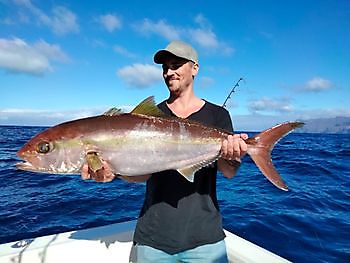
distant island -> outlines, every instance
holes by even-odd
[[[298,132],[305,133],[320,133],[341,134],[350,134],[350,117],[336,117],[334,118],[323,118],[315,119],[301,120],[306,123],[305,124],[302,128],[298,129]]]

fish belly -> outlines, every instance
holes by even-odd
[[[114,173],[129,176],[143,175],[170,169],[178,169],[200,164],[208,164],[211,160],[215,160],[219,154],[221,146],[221,144],[217,139],[209,140],[206,138],[202,140],[190,140],[182,138],[171,138],[154,137],[150,138],[124,138],[124,143],[118,143],[118,145],[112,149],[105,149],[100,153],[103,155],[103,159],[107,160],[112,167]]]

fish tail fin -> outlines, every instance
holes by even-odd
[[[286,123],[280,124],[264,131],[246,140],[246,142],[248,145],[248,153],[253,160],[257,166],[267,179],[277,187],[285,191],[288,191],[288,188],[274,166],[271,159],[271,152],[273,148],[278,141],[296,128],[300,127],[305,123],[299,122],[288,122]]]

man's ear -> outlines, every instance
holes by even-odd
[[[192,75],[193,77],[197,75],[199,68],[199,64],[195,63],[194,64],[192,68]]]

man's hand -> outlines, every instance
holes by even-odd
[[[248,139],[248,135],[244,133],[240,133],[242,134],[238,134],[230,135],[227,138],[227,139],[222,142],[221,153],[221,158],[223,158],[229,160],[236,160],[238,161],[246,154],[247,150],[247,145],[244,140]]]
[[[84,164],[81,170],[81,177],[83,180],[92,179],[98,182],[108,182],[112,181],[115,177],[110,167],[106,161],[102,161],[103,167],[95,172],[91,170],[88,166],[88,164]]]
[[[236,173],[239,167],[241,162],[241,158],[246,154],[247,150],[247,146],[244,140],[248,139],[248,135],[244,133],[240,134],[229,135],[226,140],[222,141],[221,152],[221,157],[218,161],[218,169],[222,172],[224,176],[228,178],[232,178]]]
[[[106,161],[102,161],[103,167],[103,168],[94,172],[90,169],[89,170],[88,164],[84,164],[84,165],[81,170],[81,178],[84,180],[92,179],[98,182],[109,182],[116,178],[121,179],[128,182],[136,182],[134,183],[140,182],[144,182],[148,180],[151,175],[130,176],[124,176],[118,175],[118,176],[113,173],[110,167]]]

